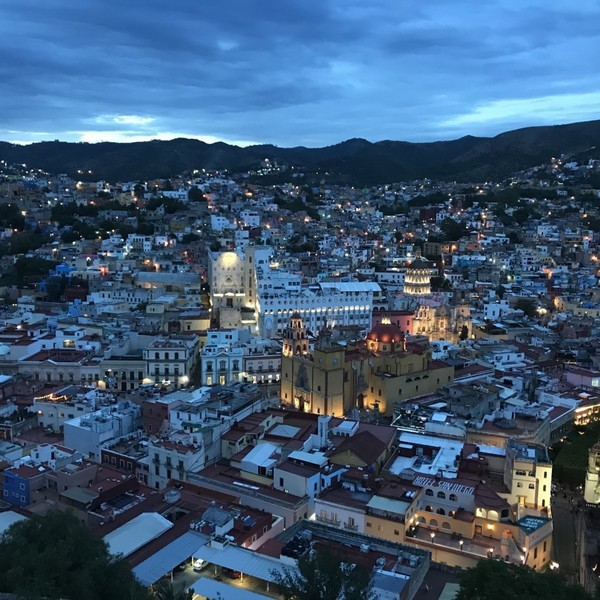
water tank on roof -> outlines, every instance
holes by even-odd
[[[170,490],[165,493],[164,498],[165,502],[169,503],[170,504],[174,504],[178,502],[181,498],[181,495],[180,491],[176,490]]]

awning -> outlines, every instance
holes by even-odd
[[[147,512],[139,515],[107,535],[103,539],[107,544],[111,554],[118,555],[128,556],[151,541],[157,538],[173,526],[173,523],[155,512]]]
[[[193,531],[188,531],[180,537],[166,546],[138,565],[133,569],[133,573],[142,584],[148,586],[153,584],[180,564],[194,555],[200,546],[206,543],[207,538]]]
[[[272,571],[281,571],[285,569],[293,569],[293,567],[283,564],[280,560],[264,555],[258,553],[254,551],[230,545],[220,548],[205,545],[198,549],[194,554],[194,559],[202,559],[208,562],[222,567],[229,568],[265,581],[276,582],[275,576],[274,578]]]

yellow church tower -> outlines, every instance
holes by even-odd
[[[281,399],[283,403],[292,405],[299,410],[326,415],[343,416],[352,406],[346,407],[344,401],[344,347],[331,342],[331,330],[325,328],[320,332],[313,351],[309,351],[306,329],[299,314],[293,313],[290,324],[284,331],[281,373]]]

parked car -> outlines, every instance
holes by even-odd
[[[231,579],[240,579],[241,577],[241,572],[228,568],[223,567],[222,570],[222,574]]]
[[[202,570],[209,564],[207,560],[201,559],[196,559],[193,564],[193,570],[197,572],[201,571]]]

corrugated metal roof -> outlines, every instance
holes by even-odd
[[[199,558],[222,567],[229,568],[265,581],[275,582],[272,572],[273,570],[280,571],[287,568],[292,569],[293,568],[283,564],[280,560],[246,549],[235,546],[229,545],[222,549],[206,545],[198,549],[194,555],[194,558]]]
[[[260,466],[269,467],[276,463],[277,461],[271,457],[275,454],[279,452],[279,446],[269,442],[264,442],[255,446],[242,460],[242,462],[251,463]]]
[[[207,538],[193,531],[188,531],[178,538],[135,567],[132,572],[142,584],[146,586],[152,585],[163,576],[171,571],[178,565],[195,554],[199,547],[206,543]]]
[[[126,557],[156,538],[172,527],[174,524],[156,512],[147,512],[139,515],[130,521],[108,534],[103,538],[107,544],[111,553],[115,555],[122,555]]]

